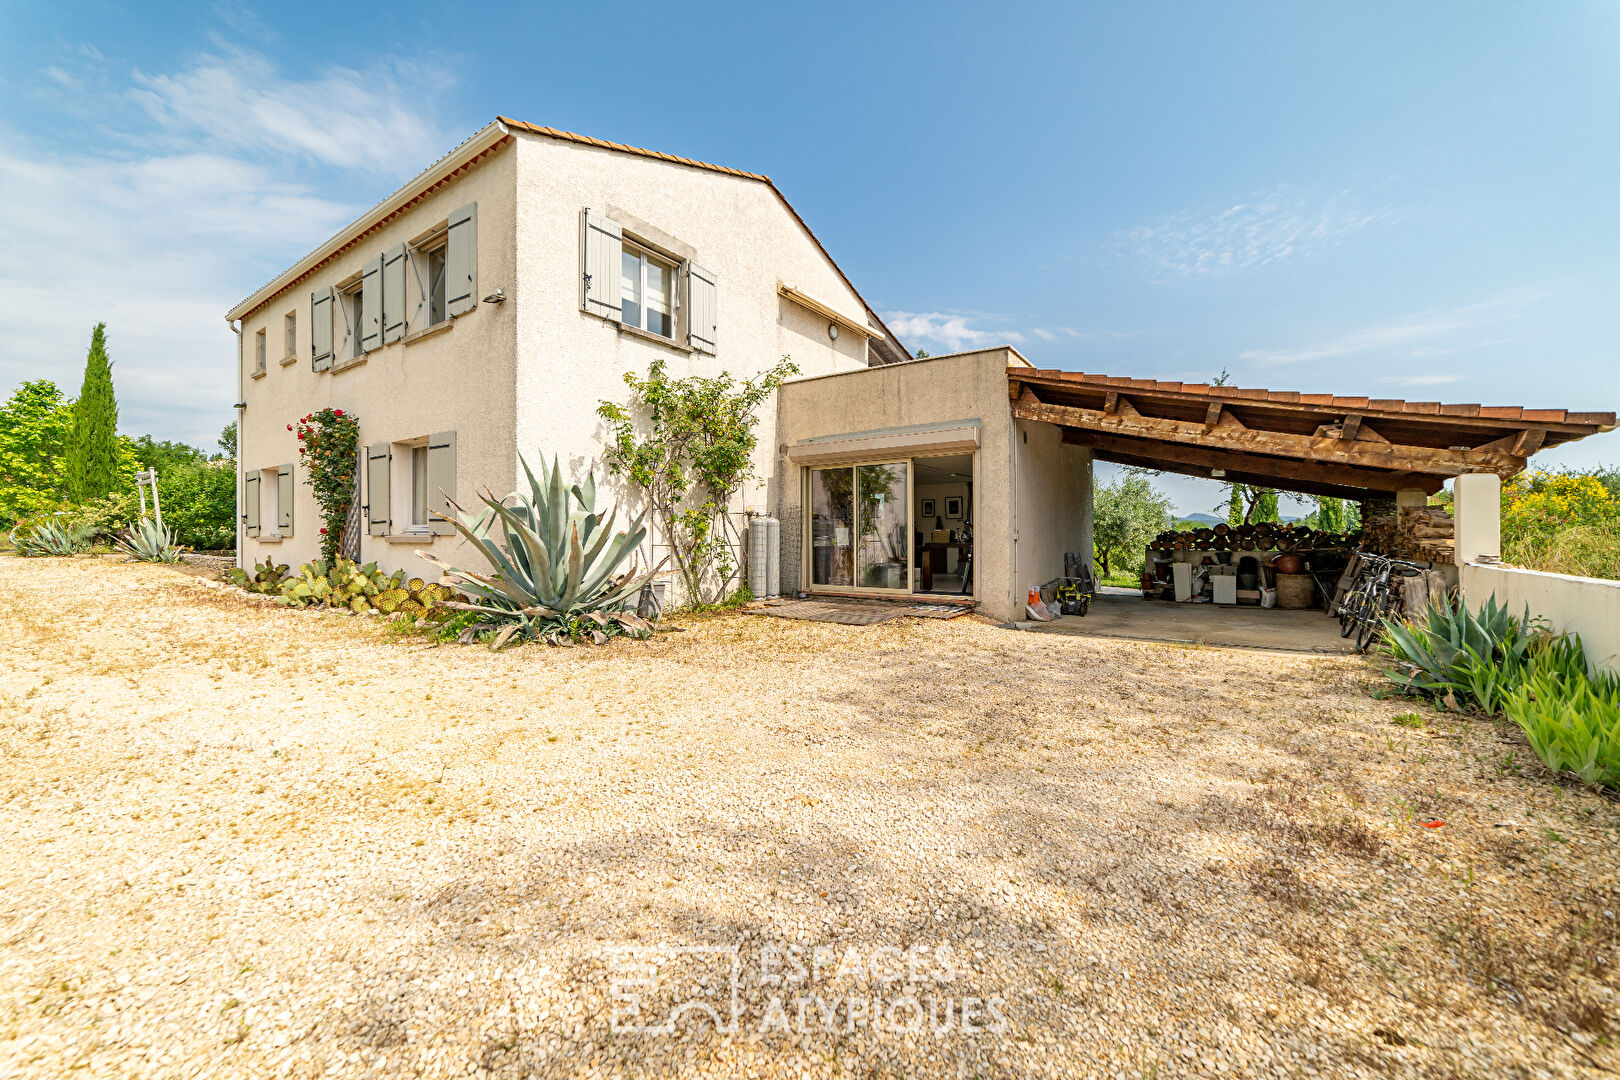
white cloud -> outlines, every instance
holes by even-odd
[[[225,72],[222,62],[203,56],[176,76],[130,76],[141,84],[88,91],[55,79],[49,103],[67,113],[98,115],[96,140],[75,127],[54,146],[7,136],[0,145],[0,235],[7,237],[7,258],[0,261],[0,291],[9,298],[0,328],[0,396],[25,379],[52,378],[69,396],[77,393],[92,324],[106,320],[123,432],[187,440],[207,447],[234,414],[236,341],[222,318],[229,307],[336,230],[449,144],[430,120],[395,104],[368,119],[365,132],[352,125],[320,135],[319,126],[386,89],[386,82],[360,87],[353,72],[333,70],[305,83],[282,81],[262,58],[236,53]],[[368,170],[337,199],[312,186],[318,169],[288,166],[289,159]],[[142,95],[142,109],[129,108],[130,93]]]
[[[1296,192],[1285,183],[1213,212],[1181,212],[1155,223],[1126,230],[1113,236],[1112,248],[1127,259],[1142,264],[1155,276],[1175,277],[1220,275],[1278,262],[1315,249],[1333,246],[1367,225],[1396,216],[1392,211],[1360,209],[1347,191],[1324,196]]]
[[[440,95],[447,81],[439,68],[400,61],[361,72],[334,67],[312,80],[300,82],[283,79],[266,58],[234,49],[222,57],[200,55],[187,70],[174,75],[133,74],[136,86],[127,92],[167,134],[188,140],[199,139],[254,154],[290,155],[321,164],[396,172],[423,167],[446,148],[437,127],[411,105]]]
[[[882,314],[883,321],[901,339],[935,346],[947,352],[955,352],[1003,344],[1019,344],[1026,340],[1023,334],[1015,330],[988,329],[970,324],[970,320],[994,320],[994,316],[935,312],[917,313],[891,310]]]
[[[1240,354],[1240,359],[1266,364],[1284,364],[1331,359],[1358,354],[1399,348],[1414,356],[1424,347],[1420,343],[1465,332],[1478,327],[1519,318],[1534,304],[1551,294],[1534,288],[1517,290],[1458,308],[1420,313],[1390,323],[1366,328],[1313,344],[1293,348],[1248,350]],[[1450,350],[1439,350],[1425,355],[1436,355]]]

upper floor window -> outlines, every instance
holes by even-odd
[[[284,315],[284,343],[282,363],[290,362],[296,358],[296,347],[297,321],[296,312],[289,312]]]
[[[425,314],[424,326],[432,326],[443,322],[447,317],[446,297],[448,244],[446,234],[442,234],[417,249],[414,262],[418,271],[422,276],[418,283],[422,298],[422,308]]]
[[[673,264],[625,241],[622,250],[622,278],[621,285],[622,323],[666,337],[674,336],[673,299],[675,272]]]
[[[265,329],[259,329],[255,335],[255,350],[254,369],[255,373],[262,373],[266,370],[267,350],[267,333]]]
[[[361,329],[364,316],[364,281],[356,283],[339,295],[339,301],[348,331],[349,345],[348,352],[351,357],[359,357],[364,355]]]

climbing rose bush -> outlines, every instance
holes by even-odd
[[[352,414],[330,407],[307,415],[287,428],[296,433],[305,480],[313,489],[316,500],[321,509],[323,524],[320,530],[322,559],[332,562],[341,549],[343,529],[352,503],[358,448],[358,422]]]

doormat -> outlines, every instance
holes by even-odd
[[[957,605],[817,599],[807,600],[786,599],[757,602],[743,609],[749,614],[815,621],[847,625],[871,625],[899,617],[950,619],[966,613],[970,608],[964,605]]]

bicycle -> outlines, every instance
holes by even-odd
[[[1358,551],[1357,556],[1361,561],[1362,567],[1353,586],[1339,606],[1341,637],[1348,638],[1354,629],[1356,636],[1356,652],[1364,654],[1379,635],[1396,599],[1392,579],[1395,575],[1412,576],[1426,569],[1425,565],[1374,553]]]

